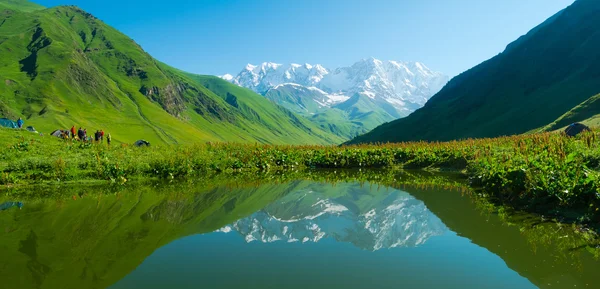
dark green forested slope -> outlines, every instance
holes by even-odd
[[[600,0],[578,0],[569,7],[555,15],[507,47],[504,52],[493,58],[452,79],[448,84],[423,107],[408,117],[382,125],[369,133],[354,139],[352,143],[371,142],[392,142],[418,140],[447,140],[474,137],[489,137],[523,133],[550,123],[591,96],[600,92],[600,13]]]
[[[25,0],[0,0],[0,95],[0,117],[16,118],[23,117],[28,125],[33,125],[39,130],[47,133],[59,128],[69,128],[73,125],[86,127],[90,130],[101,129],[111,132],[113,138],[119,141],[130,142],[140,139],[163,143],[187,143],[195,141],[222,141],[280,143],[307,143],[320,144],[340,142],[340,138],[327,133],[293,114],[267,101],[259,102],[264,98],[259,95],[246,92],[236,106],[206,88],[192,77],[155,60],[132,40],[81,9],[72,6],[43,9]],[[297,127],[298,122],[307,125]]]

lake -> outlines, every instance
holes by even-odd
[[[580,236],[570,226],[553,223],[531,215],[491,212],[462,189],[440,185],[414,184],[381,185],[376,182],[298,180],[249,182],[220,180],[216,183],[152,184],[129,184],[125,186],[97,186],[75,185],[44,187],[5,193],[0,199],[0,282],[0,288],[104,288],[119,289],[142,288],[600,288],[600,280],[597,244]]]

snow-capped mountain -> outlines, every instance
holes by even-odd
[[[249,217],[237,221],[230,225],[226,226],[218,231],[227,233],[236,232],[242,235],[247,242],[257,241],[267,243],[278,241],[289,242],[318,242],[324,238],[332,238],[340,242],[348,242],[362,249],[374,251],[387,248],[404,247],[412,247],[422,245],[431,237],[441,235],[448,230],[438,217],[429,211],[423,203],[405,192],[397,191],[374,203],[360,210],[361,204],[355,204],[349,205],[350,198],[329,199],[313,191],[295,193],[286,200],[279,201],[256,213]]]
[[[428,99],[440,90],[448,82],[449,77],[438,72],[432,71],[423,64],[418,62],[381,61],[374,58],[369,58],[360,61],[349,67],[345,67],[329,70],[320,65],[300,64],[292,64],[286,65],[268,62],[257,65],[248,64],[237,76],[225,75],[222,78],[241,86],[251,89],[260,94],[266,95],[270,90],[276,90],[292,84],[319,90],[322,94],[320,101],[323,107],[329,107],[347,100],[357,94],[365,95],[374,100],[382,100],[390,104],[398,110],[401,115],[406,115],[424,105]]]

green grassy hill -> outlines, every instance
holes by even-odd
[[[7,9],[18,10],[27,12],[44,9],[45,7],[42,6],[28,1],[26,0],[4,0],[0,2],[0,9]]]
[[[330,107],[324,106],[325,99],[323,92],[305,87],[293,85],[285,85],[269,90],[265,95],[266,98],[294,112],[307,118],[322,129],[347,140],[367,132],[382,123],[394,120],[400,117],[396,109],[386,102],[377,103],[372,99],[364,95],[356,94],[347,101]]]
[[[493,58],[454,78],[422,108],[406,118],[382,125],[369,133],[354,139],[351,143],[376,142],[392,142],[422,140],[448,140],[475,137],[490,137],[523,133],[550,123],[574,107],[600,91],[600,16],[600,1],[592,0],[578,0],[569,7],[555,15],[529,33],[508,46],[504,52]]]
[[[592,97],[580,104],[575,107],[566,113],[550,124],[545,126],[535,131],[553,131],[557,130],[562,129],[571,124],[576,122],[580,122],[585,124],[589,126],[593,126],[595,127],[600,126],[600,94],[599,94]]]
[[[198,141],[231,141],[240,142],[324,144],[341,142],[341,138],[325,132],[301,118],[267,101],[261,96],[247,91],[241,92],[223,80],[212,79],[213,86],[222,87],[221,91],[215,93],[203,86],[196,76],[184,73],[156,61],[131,39],[81,9],[71,6],[37,10],[38,6],[23,0],[0,0],[0,18],[0,115],[9,118],[23,117],[27,125],[33,125],[40,131],[48,133],[58,128],[67,129],[74,125],[85,127],[90,131],[101,129],[110,132],[116,141],[131,142],[140,139],[161,143],[186,143]],[[218,94],[230,94],[238,98],[236,106]]]
[[[229,105],[236,108],[245,118],[250,120],[248,129],[253,130],[253,136],[261,140],[267,140],[272,137],[271,135],[281,136],[285,135],[292,139],[291,143],[307,143],[301,139],[306,135],[299,132],[307,132],[321,139],[331,142],[342,142],[342,138],[335,136],[320,129],[308,120],[291,112],[283,107],[275,105],[265,98],[248,89],[232,84],[215,76],[204,76],[187,74],[188,77],[209,90],[226,102]]]
[[[294,85],[281,85],[266,92],[264,96],[271,101],[299,114],[308,115],[322,112],[327,110],[319,103],[316,101],[324,98],[322,92],[310,89],[306,87]]]

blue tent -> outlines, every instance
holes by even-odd
[[[0,127],[4,127],[11,128],[15,129],[19,127],[18,126],[17,123],[11,120],[4,118],[0,118]]]
[[[23,203],[21,202],[6,202],[1,204],[0,205],[0,211],[7,210],[13,207],[23,208]]]
[[[565,129],[566,136],[567,135],[573,137],[585,131],[591,131],[590,128],[583,124],[579,123],[574,123],[570,125]]]

